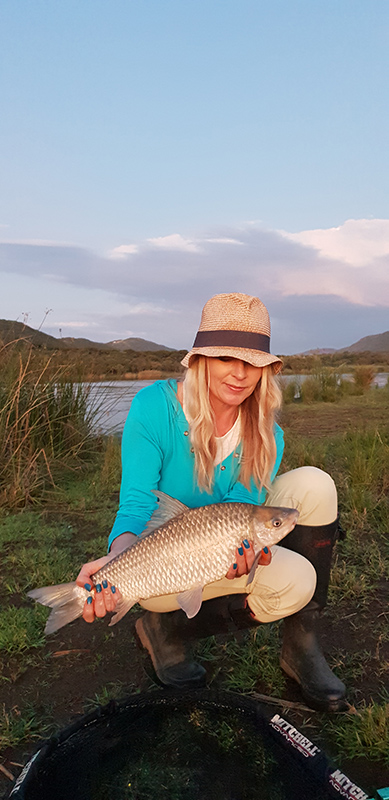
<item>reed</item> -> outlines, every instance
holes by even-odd
[[[51,356],[46,357],[43,365],[37,370],[32,363],[32,348],[19,348],[17,341],[0,349],[0,506],[10,508],[26,505],[37,497],[48,483],[54,484],[54,473],[57,467],[69,466],[91,449],[93,438],[93,422],[96,411],[88,406],[88,386],[67,380],[63,370],[59,368],[53,373],[50,368]]]

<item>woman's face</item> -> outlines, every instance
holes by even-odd
[[[262,367],[256,367],[240,359],[229,357],[207,357],[208,374],[210,401],[215,412],[222,406],[236,407],[240,405],[245,399],[251,395],[261,377],[263,369]]]

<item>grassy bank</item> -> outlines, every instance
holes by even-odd
[[[308,463],[330,471],[338,484],[342,525],[348,533],[345,540],[338,543],[332,574],[329,604],[322,621],[324,647],[331,664],[349,688],[350,712],[332,717],[307,710],[302,704],[297,686],[284,676],[278,665],[282,623],[261,626],[253,631],[227,640],[208,639],[198,644],[198,653],[207,669],[210,684],[235,691],[250,692],[281,699],[275,709],[285,708],[288,719],[317,743],[321,743],[350,776],[367,790],[389,784],[389,613],[388,609],[389,547],[389,391],[373,390],[360,396],[344,396],[336,403],[289,403],[284,409],[281,422],[286,432],[285,470]],[[65,725],[91,707],[112,697],[153,687],[133,639],[132,626],[140,612],[137,607],[125,621],[111,630],[104,621],[88,626],[78,620],[47,639],[42,635],[47,610],[30,602],[25,595],[30,588],[73,579],[81,562],[105,551],[107,533],[113,521],[117,504],[120,475],[118,443],[107,439],[74,464],[57,472],[56,478],[36,503],[16,512],[3,506],[0,519],[0,542],[2,557],[0,592],[0,712],[1,762],[15,776],[38,740]],[[7,778],[0,776],[0,793],[7,788]]]

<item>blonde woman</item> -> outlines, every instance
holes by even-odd
[[[158,489],[193,508],[217,502],[241,502],[298,508],[300,521],[281,544],[262,554],[253,582],[246,586],[247,575],[255,558],[250,541],[244,540],[225,578],[204,587],[202,607],[196,617],[189,621],[173,594],[141,602],[147,612],[135,623],[138,638],[151,657],[158,680],[165,686],[185,687],[204,684],[205,669],[192,659],[188,642],[205,636],[284,619],[281,667],[300,684],[304,699],[314,707],[331,712],[345,708],[345,686],[329,668],[319,644],[317,626],[319,614],[326,602],[333,546],[337,536],[337,493],[331,477],[317,468],[305,467],[276,476],[283,454],[283,432],[275,420],[282,400],[276,376],[282,365],[280,359],[270,353],[270,324],[267,309],[258,298],[238,293],[216,295],[205,304],[194,345],[182,362],[187,371],[183,381],[159,381],[135,395],[124,429],[122,445],[122,480],[119,509],[109,539],[109,555],[84,565],[76,581],[90,590],[90,576],[111,558],[134,543],[145,528],[157,504],[153,490]],[[109,584],[96,587],[85,604],[84,617],[88,622],[114,608],[119,594]]]

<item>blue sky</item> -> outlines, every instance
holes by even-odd
[[[1,277],[0,318],[15,319],[28,315],[29,324],[37,328],[49,308],[43,330],[54,335],[86,336],[100,342],[135,335],[177,347],[190,347],[204,301],[215,292],[241,291],[259,295],[272,313],[274,350],[292,353],[312,347],[341,347],[389,328],[388,58],[389,6],[386,0],[148,0],[3,0],[0,12],[0,59],[2,104],[0,170],[0,265]]]

